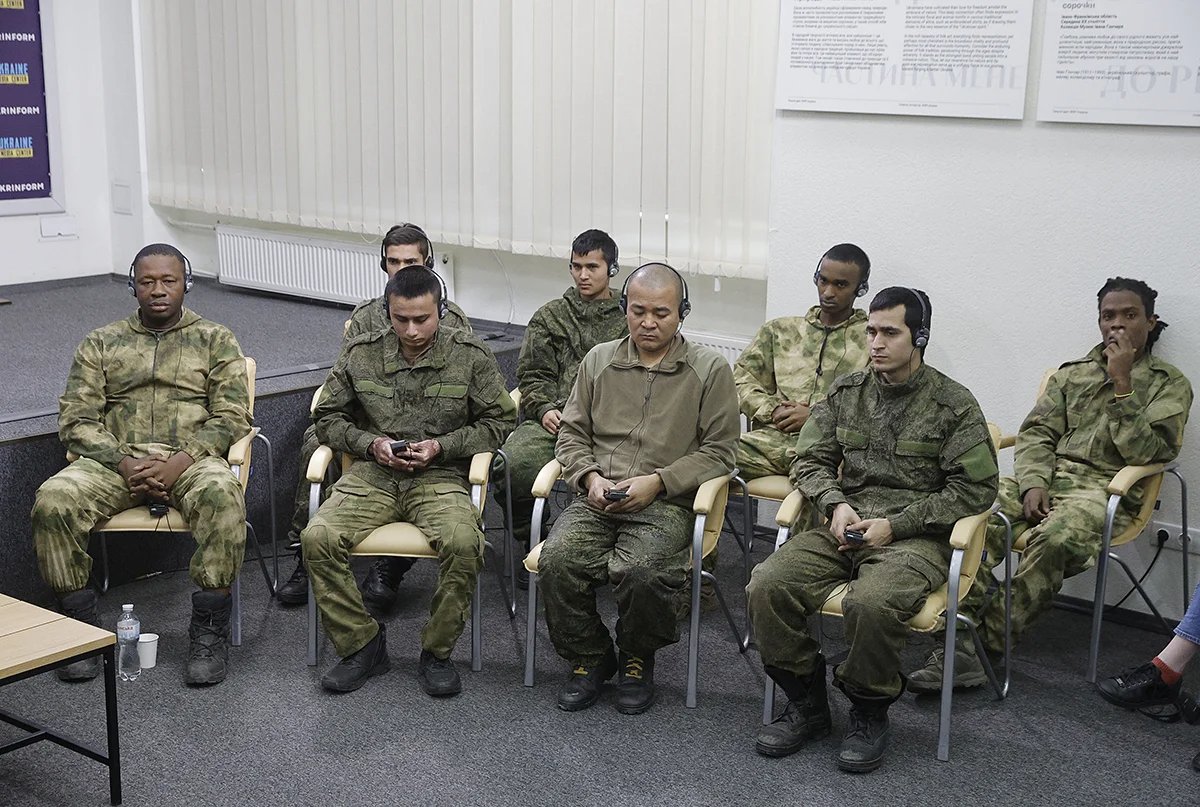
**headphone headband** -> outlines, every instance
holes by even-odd
[[[680,272],[668,264],[656,261],[651,261],[641,265],[628,276],[623,284],[618,302],[619,308],[623,313],[627,313],[628,300],[627,287],[641,269],[651,266],[662,266],[674,273],[680,281],[683,291],[683,296],[679,304],[678,313],[681,321],[687,317],[691,310],[689,292],[686,280]]]
[[[923,295],[915,289],[907,286],[906,290],[918,301],[921,312],[921,316],[920,325],[913,335],[913,346],[917,348],[925,348],[928,344],[930,336],[930,328],[931,324],[929,316],[929,312]]]
[[[423,269],[437,279],[440,289],[440,299],[438,303],[438,316],[439,320],[444,319],[449,310],[448,290],[444,280],[435,270],[423,265],[416,265],[412,266],[404,267],[397,272],[410,271],[418,269]],[[389,303],[385,290],[385,294],[382,301],[385,320],[390,320],[390,314]]]

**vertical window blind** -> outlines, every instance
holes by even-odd
[[[621,245],[624,264],[665,259],[685,272],[762,278],[765,274],[778,10],[775,2],[719,0],[158,0],[141,4],[150,202],[163,206],[283,225],[376,235],[400,219],[420,222],[436,242],[566,258],[573,235],[591,226],[608,230]]]

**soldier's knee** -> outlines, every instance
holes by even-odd
[[[614,557],[609,563],[609,578],[613,585],[625,588],[641,588],[661,585],[668,582],[668,576],[664,571],[659,560],[646,558],[620,559]]]
[[[452,528],[448,533],[442,536],[442,547],[439,554],[445,556],[451,556],[471,558],[477,558],[482,556],[483,544],[483,537],[481,533],[470,525],[460,523]]]
[[[843,614],[848,618],[876,623],[898,621],[904,621],[903,617],[886,589],[879,587],[867,587],[851,586],[844,596],[842,602]]]
[[[35,531],[42,529],[48,526],[62,521],[64,510],[72,506],[72,486],[64,480],[53,477],[40,486],[36,493],[33,507],[31,511],[31,524]]]
[[[339,555],[338,549],[339,537],[335,532],[326,525],[315,518],[300,534],[300,539],[303,557],[307,560],[331,560]]]

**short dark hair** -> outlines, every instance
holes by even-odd
[[[423,229],[417,225],[405,222],[394,226],[388,230],[383,239],[381,247],[381,251],[385,254],[388,247],[397,245],[418,244],[423,259],[428,259],[431,247],[429,239]]]
[[[173,257],[179,262],[181,270],[186,277],[188,265],[186,258],[180,250],[171,245],[163,243],[156,243],[147,245],[140,249],[131,263],[131,275],[135,272],[138,262],[145,257],[152,256],[162,256]]]
[[[611,268],[618,260],[618,248],[613,238],[603,231],[598,229],[589,229],[579,234],[572,243],[571,250],[573,254],[583,256],[595,250],[600,250],[606,263],[607,267]]]
[[[860,284],[869,280],[871,264],[870,259],[863,249],[852,243],[844,243],[833,246],[822,255],[822,260],[827,258],[833,261],[852,264],[858,267],[860,271]]]
[[[1135,293],[1141,300],[1147,317],[1153,316],[1155,311],[1155,301],[1159,293],[1142,280],[1119,277],[1110,277],[1097,293],[1097,300],[1098,310],[1102,303],[1104,297],[1111,292],[1128,291]],[[1161,334],[1162,330],[1169,326],[1160,319],[1148,335],[1146,346],[1147,352],[1151,349]]]
[[[922,290],[907,287],[893,286],[884,289],[876,294],[869,305],[869,312],[889,309],[902,305],[905,309],[904,321],[914,339],[918,330],[923,327],[931,330],[932,309],[928,295]],[[921,348],[922,356],[925,348]],[[924,302],[924,310],[921,309]]]
[[[432,295],[435,304],[440,305],[442,301],[442,286],[437,276],[430,270],[423,266],[409,266],[398,272],[387,282],[384,292],[384,300],[389,303],[393,296],[405,299],[415,299],[428,294]]]

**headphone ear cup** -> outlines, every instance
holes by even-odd
[[[685,320],[691,311],[691,306],[690,301],[686,297],[680,304],[679,312],[680,320]]]
[[[925,328],[920,328],[916,333],[914,340],[914,347],[919,348],[924,348],[928,345],[929,339],[929,331]]]
[[[627,299],[627,295],[623,292],[620,296],[618,302],[618,306],[622,313],[627,315],[627,307],[628,303]]]
[[[869,285],[865,282],[860,284],[856,290],[856,297],[863,297],[868,293],[869,289]]]
[[[609,278],[614,277],[618,274],[619,270],[618,264],[614,263],[609,267],[608,274]]]

